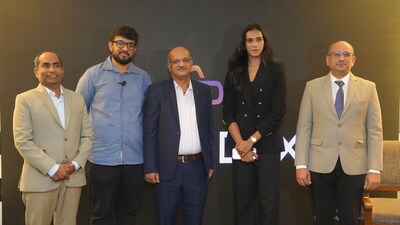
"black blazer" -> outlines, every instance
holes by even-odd
[[[252,84],[250,82],[247,69],[245,76],[240,92],[229,84],[227,75],[224,86],[223,115],[223,123],[228,127],[233,121],[238,124],[243,140],[247,139],[257,130],[261,133],[262,137],[255,145],[258,154],[277,153],[284,150],[283,138],[280,131],[280,125],[286,109],[286,81],[283,63],[271,62],[268,69],[261,63],[256,76]],[[226,147],[229,151],[236,145],[229,133],[226,142]],[[254,99],[251,95],[251,84],[257,93]]]

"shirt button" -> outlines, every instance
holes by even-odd
[[[66,141],[69,139],[67,138],[63,139]]]
[[[341,142],[339,142],[338,144],[340,147],[341,143]]]
[[[244,114],[245,119],[247,116],[247,114]]]
[[[259,105],[262,105],[262,102],[258,102]]]
[[[261,88],[258,90],[261,92],[264,90]]]
[[[257,115],[257,118],[260,118],[260,115]]]
[[[242,100],[242,104],[244,105],[245,104]]]
[[[66,155],[63,157],[66,159],[68,159],[68,156]]]

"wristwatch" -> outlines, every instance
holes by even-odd
[[[257,141],[257,139],[255,137],[251,136],[250,138],[253,143],[255,144]]]

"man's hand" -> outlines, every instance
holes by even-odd
[[[74,172],[75,172],[76,169],[74,164],[71,162],[66,162],[68,163],[61,164],[60,167],[64,167],[64,168],[68,175],[70,175]]]
[[[159,174],[160,173],[149,173],[145,174],[145,180],[150,183],[153,184],[160,183]]]
[[[209,171],[208,174],[208,179],[210,179],[212,177],[214,170],[212,169],[207,170]]]
[[[364,189],[367,190],[372,190],[377,188],[380,184],[380,174],[374,173],[369,173],[371,172],[367,173],[365,180]]]
[[[297,183],[301,186],[307,186],[311,184],[311,178],[309,170],[306,168],[299,168],[301,169],[296,169],[296,179]]]
[[[67,171],[66,172],[66,168],[65,164],[61,164],[55,174],[51,177],[53,181],[58,181],[67,180],[69,179],[69,175]]]

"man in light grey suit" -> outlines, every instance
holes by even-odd
[[[314,205],[317,225],[330,225],[335,223],[334,218],[338,212],[340,224],[353,225],[358,224],[358,219],[360,212],[363,189],[374,189],[380,184],[380,170],[382,170],[382,150],[383,146],[381,114],[380,106],[375,84],[352,74],[350,69],[354,66],[356,59],[353,47],[345,41],[339,41],[332,44],[326,57],[326,62],[331,71],[328,75],[309,81],[306,86],[300,108],[296,137],[296,155],[295,159],[296,171],[296,178],[299,185],[304,186],[310,185],[312,198]]]
[[[81,191],[81,187],[86,184],[85,174],[83,169],[89,154],[92,148],[93,136],[87,113],[87,109],[82,96],[63,87],[61,83],[64,73],[62,62],[57,54],[50,52],[41,52],[34,60],[35,65],[34,72],[40,84],[36,88],[18,95],[16,99],[13,121],[13,126],[15,146],[24,160],[19,186],[26,209],[25,214],[25,224],[30,225],[50,225],[53,218],[53,225],[75,225]]]

